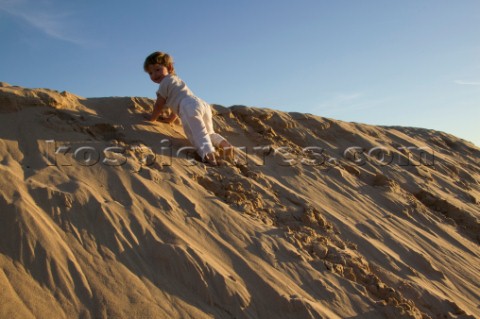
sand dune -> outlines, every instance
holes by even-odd
[[[133,97],[83,98],[70,93],[43,89],[29,89],[1,83],[0,88],[0,285],[0,318],[370,318],[480,318],[480,148],[443,132],[417,128],[372,126],[338,121],[313,115],[242,106],[225,107],[214,105],[216,129],[238,147],[238,163],[211,168],[194,160],[180,125],[152,124],[144,121],[141,114],[151,109],[152,99]]]

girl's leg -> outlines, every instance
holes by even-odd
[[[230,161],[234,161],[234,148],[224,137],[219,134],[214,132],[213,125],[213,117],[210,105],[204,102],[205,109],[206,109],[203,117],[204,123],[213,145],[223,150],[225,158]]]
[[[204,123],[202,111],[204,111],[199,103],[189,103],[189,104],[182,106],[182,110],[180,114],[185,133],[190,141],[196,149],[202,159],[207,159],[211,164],[215,164],[214,157],[210,156],[208,157],[206,156],[210,154],[214,154],[215,150],[207,130],[205,123]]]
[[[203,101],[204,105],[205,111],[203,115],[203,119],[204,123],[213,145],[216,147],[220,147],[221,142],[226,142],[228,143],[224,137],[219,134],[214,132],[213,125],[213,117],[210,105]]]

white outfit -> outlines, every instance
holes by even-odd
[[[196,149],[203,160],[207,154],[215,151],[214,146],[218,147],[221,142],[225,140],[222,136],[214,132],[213,127],[212,111],[210,105],[201,99],[195,96],[181,79],[174,75],[170,74],[161,80],[157,94],[166,100],[166,106],[170,107],[174,112],[180,116],[186,136]]]

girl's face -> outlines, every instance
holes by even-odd
[[[147,66],[147,72],[149,75],[152,81],[159,84],[163,78],[167,76],[169,73],[168,69],[164,66],[159,64],[153,64],[155,65],[151,65]]]

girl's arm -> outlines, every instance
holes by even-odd
[[[151,115],[149,120],[153,122],[157,120],[161,114],[164,108],[166,100],[158,95],[157,94],[157,99],[154,105],[153,111]]]

